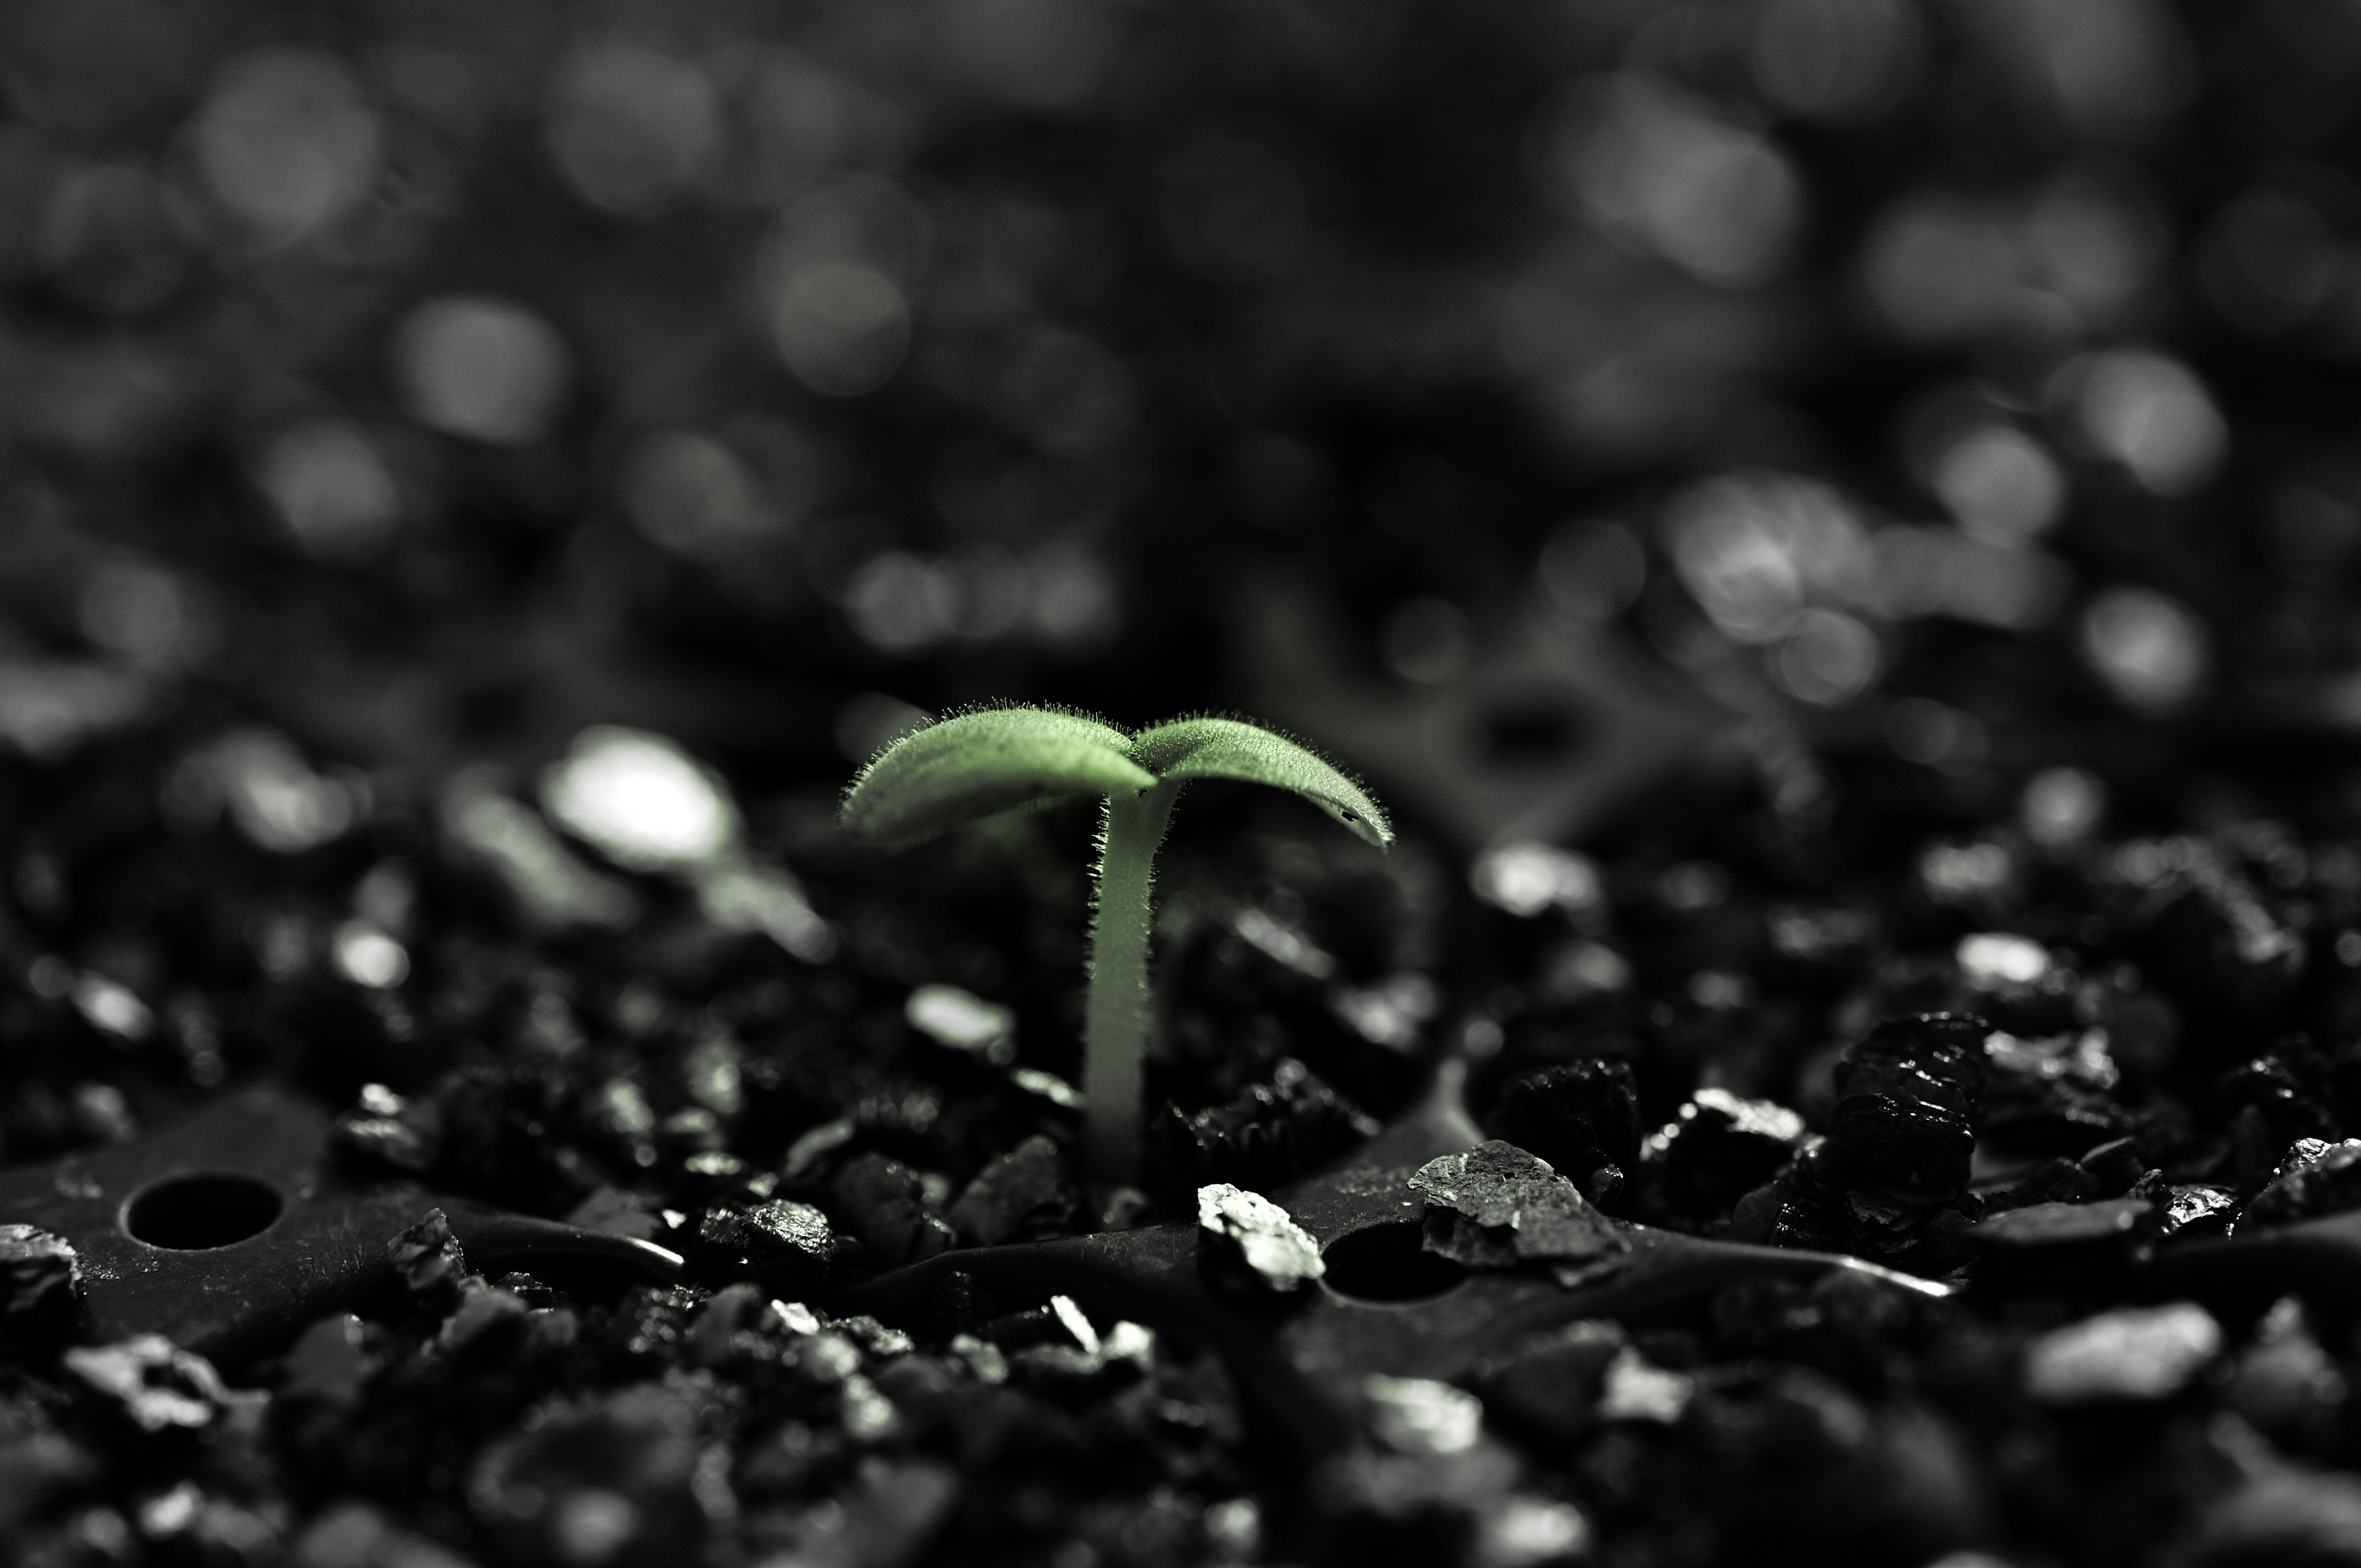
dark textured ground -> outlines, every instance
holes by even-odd
[[[2320,1273],[2247,1299],[2136,1301],[2127,1258],[2361,1204],[2361,795],[2353,751],[2361,199],[2351,175],[2361,12],[2332,0],[2207,8],[2127,1],[1121,6],[1075,0],[794,6],[275,6],[19,5],[0,28],[0,1159],[25,1163],[135,1135],[244,1080],[276,1078],[351,1114],[351,1158],[533,1212],[687,1234],[784,1198],[820,1209],[852,1267],[1088,1226],[1071,1168],[1088,819],[1071,812],[993,824],[911,858],[854,851],[829,826],[851,766],[918,714],[987,696],[1090,704],[1129,724],[1218,704],[1279,720],[1367,772],[1405,833],[1382,861],[1288,801],[1202,789],[1166,850],[1153,1196],[1171,1213],[1206,1179],[1271,1187],[1409,1106],[1443,1055],[1464,1056],[1486,1130],[1551,1160],[1607,1213],[1703,1234],[1847,1252],[1971,1288],[1944,1303],[1856,1283],[1736,1285],[1679,1314],[1551,1337],[1448,1389],[1373,1389],[1367,1447],[1314,1476],[1290,1473],[1191,1347],[1018,1301],[969,1301],[920,1337],[775,1306],[708,1256],[693,1288],[632,1295],[421,1266],[417,1290],[226,1377],[152,1433],[26,1323],[0,1402],[0,1541],[25,1563],[1108,1563],[1425,1557],[1485,1564],[1776,1560],[2212,1564],[2361,1561],[2348,1309]],[[599,723],[665,735],[712,770],[657,827],[734,802],[738,849],[657,865],[566,817],[544,771]]]

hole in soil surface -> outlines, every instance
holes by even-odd
[[[132,1237],[160,1249],[189,1251],[223,1247],[260,1234],[279,1217],[284,1203],[279,1192],[269,1184],[249,1177],[223,1174],[200,1174],[170,1178],[137,1194],[126,1207],[122,1225]]]
[[[1376,1225],[1338,1239],[1324,1250],[1325,1284],[1338,1295],[1362,1301],[1401,1302],[1428,1299],[1445,1293],[1465,1279],[1467,1270],[1459,1264],[1422,1249],[1421,1223],[1413,1220]]]

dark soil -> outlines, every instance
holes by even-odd
[[[2318,1223],[2361,1212],[2361,745],[2356,731],[2360,14],[2345,5],[1924,5],[1909,0],[1123,8],[1083,0],[829,5],[282,9],[85,0],[11,7],[0,40],[0,1161],[28,1166],[141,1135],[247,1082],[278,1081],[336,1110],[343,1170],[658,1242],[689,1260],[678,1287],[476,1269],[430,1213],[383,1239],[398,1281],[256,1363],[214,1366],[164,1343],[81,1344],[70,1257],[52,1237],[0,1235],[0,1557],[23,1564],[1170,1565],[1232,1563],[2150,1564],[2361,1563],[2356,1248]],[[1191,1218],[1209,1182],[1268,1193],[1343,1159],[1419,1102],[1448,1060],[1512,1181],[1587,1247],[1631,1224],[1889,1268],[1759,1276],[1508,1345],[1454,1384],[1371,1380],[1352,1446],[1307,1464],[1206,1348],[1082,1299],[951,1284],[908,1322],[829,1312],[844,1284],[959,1250]],[[1384,857],[1268,791],[1195,789],[1162,856],[1148,1169],[1110,1212],[1073,1168],[1090,813],[1005,817],[906,854],[861,850],[833,831],[835,792],[868,751],[928,713],[990,697],[1091,705],[1126,723],[1230,706],[1286,725],[1366,773],[1403,833]],[[1552,1275],[1497,1227],[1430,1207],[1424,1250],[1347,1266],[1412,1296],[1483,1267]],[[636,735],[684,760],[675,795],[602,795],[620,828],[566,808],[565,783]],[[2328,1237],[2282,1268],[2269,1238]]]

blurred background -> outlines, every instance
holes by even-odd
[[[345,765],[394,789],[476,758],[536,756],[598,719],[650,726],[778,786],[838,777],[916,711],[988,696],[1066,699],[1135,723],[1188,705],[1244,704],[1329,741],[1466,838],[1558,829],[1584,806],[1500,778],[1635,724],[1655,746],[1738,712],[1766,766],[1798,729],[1960,773],[2106,715],[2361,709],[2338,571],[2356,534],[2349,367],[2361,346],[2361,193],[2346,172],[2361,17],[2347,0],[2176,8],[2158,0],[1812,0],[1158,6],[1102,0],[283,8],[97,0],[10,6],[0,48],[0,738],[44,764],[130,725],[268,727],[274,766]]]
[[[2361,0],[10,0],[0,5],[0,1164],[127,1139],[240,1082],[269,1077],[341,1111],[339,1146],[437,1189],[690,1247],[774,1194],[818,1203],[864,1266],[1086,1227],[1063,1151],[1075,1140],[1089,806],[1005,817],[906,855],[856,849],[833,830],[839,791],[880,744],[967,702],[1003,698],[1094,707],[1126,726],[1191,709],[1247,712],[1366,773],[1401,841],[1383,858],[1278,792],[1200,785],[1160,858],[1149,1187],[1178,1215],[1203,1180],[1275,1181],[1320,1164],[1470,1063],[1470,1108],[1587,1173],[1609,1212],[1944,1271],[1982,1193],[1996,1205],[2173,1179],[2175,1227],[2361,1131]],[[1576,1497],[1623,1563],[1858,1559],[1819,1515],[1933,1521],[1927,1540],[1986,1544],[1978,1488],[2043,1545],[2026,1561],[2123,1562],[2235,1474],[2253,1519],[2308,1517],[2349,1556],[2345,1482],[2264,1466],[2285,1445],[2349,1468],[2349,1376],[2284,1304],[2224,1374],[2080,1436],[2048,1413],[2004,1415],[2015,1343],[1965,1315],[1890,1332],[1867,1297],[1723,1294],[1708,1353],[1685,1331],[1618,1354],[1698,1410],[1650,1448],[1619,1426],[1535,1498]],[[566,1424],[590,1364],[510,1352],[500,1325],[562,1315],[497,1288],[341,1424],[286,1427],[282,1486],[240,1458],[252,1405],[188,1451],[222,1476],[163,1485],[143,1445],[110,1493],[160,1555],[269,1561],[313,1505],[349,1494],[445,1547],[320,1517],[302,1562],[786,1562],[809,1520],[920,1533],[942,1519],[935,1373],[821,1404],[726,1464],[671,1404]],[[980,1360],[950,1561],[1167,1563],[1252,1556],[1257,1519],[1224,1394],[1042,1365],[1046,1400],[1099,1402],[1128,1427],[1017,1405]],[[1840,1063],[1881,1016],[1972,1009],[1999,1027],[1977,1187],[1840,1184],[1807,1129],[1828,1130]],[[133,1562],[133,1525],[82,1497],[97,1462],[57,1439],[17,1376],[0,1398],[0,1531],[29,1562]],[[650,1291],[583,1331],[582,1356],[651,1377],[689,1342],[686,1299]],[[1494,1565],[1556,1561],[1585,1516],[1557,1501],[1495,1509]],[[1861,1092],[1950,1148],[1978,1092],[1923,1075],[1918,1104]],[[1371,1519],[1453,1496],[1434,1470],[1369,1469]],[[2125,1357],[2125,1391],[2170,1392],[2133,1361],[2156,1341],[2077,1328],[2072,1357]],[[1595,1106],[1570,1157],[1517,1126],[1518,1105]],[[358,1339],[307,1337],[346,1409],[363,1386]],[[813,1527],[811,1561],[904,1561]]]
[[[175,975],[338,972],[395,1014],[420,865],[457,856],[506,887],[535,929],[628,927],[635,894],[567,846],[588,841],[628,870],[702,865],[747,833],[773,857],[699,907],[815,962],[839,939],[795,875],[853,764],[923,715],[986,696],[1068,701],[1134,724],[1194,707],[1239,707],[1293,728],[1366,772],[1419,840],[1464,864],[1486,846],[1579,839],[1665,777],[1728,779],[1795,824],[1971,821],[2025,808],[2037,835],[2179,804],[2192,756],[2285,786],[2270,760],[2361,726],[2350,565],[2361,540],[2361,189],[2350,176],[2361,32],[2354,0],[1257,0],[1254,5],[995,0],[286,7],[226,0],[22,0],[0,16],[0,740],[16,1007],[135,1040],[168,1016],[182,1067],[204,1081],[209,1005]],[[533,781],[562,753],[595,762],[573,801]],[[654,845],[600,836],[606,819],[663,824]],[[56,1115],[106,1124],[105,1090]]]

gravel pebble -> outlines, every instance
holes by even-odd
[[[1409,1182],[1424,1199],[1423,1226],[1425,1249],[1469,1266],[1507,1266],[1527,1261],[1582,1263],[1625,1250],[1628,1244],[1617,1226],[1587,1203],[1573,1183],[1535,1156],[1496,1138],[1465,1153],[1441,1157],[1424,1165]]]
[[[1197,1193],[1201,1266],[1222,1279],[1250,1281],[1264,1289],[1283,1294],[1297,1292],[1305,1283],[1321,1279],[1326,1271],[1318,1243],[1278,1204],[1264,1197],[1226,1184],[1208,1184]]]
[[[2183,1302],[2146,1309],[2125,1309],[2098,1315],[2054,1331],[2036,1341],[2026,1352],[2023,1384],[2029,1398],[2045,1405],[2068,1406],[2106,1401],[2157,1401],[2177,1394],[2221,1351],[2224,1338],[2219,1323],[2199,1305]]]

